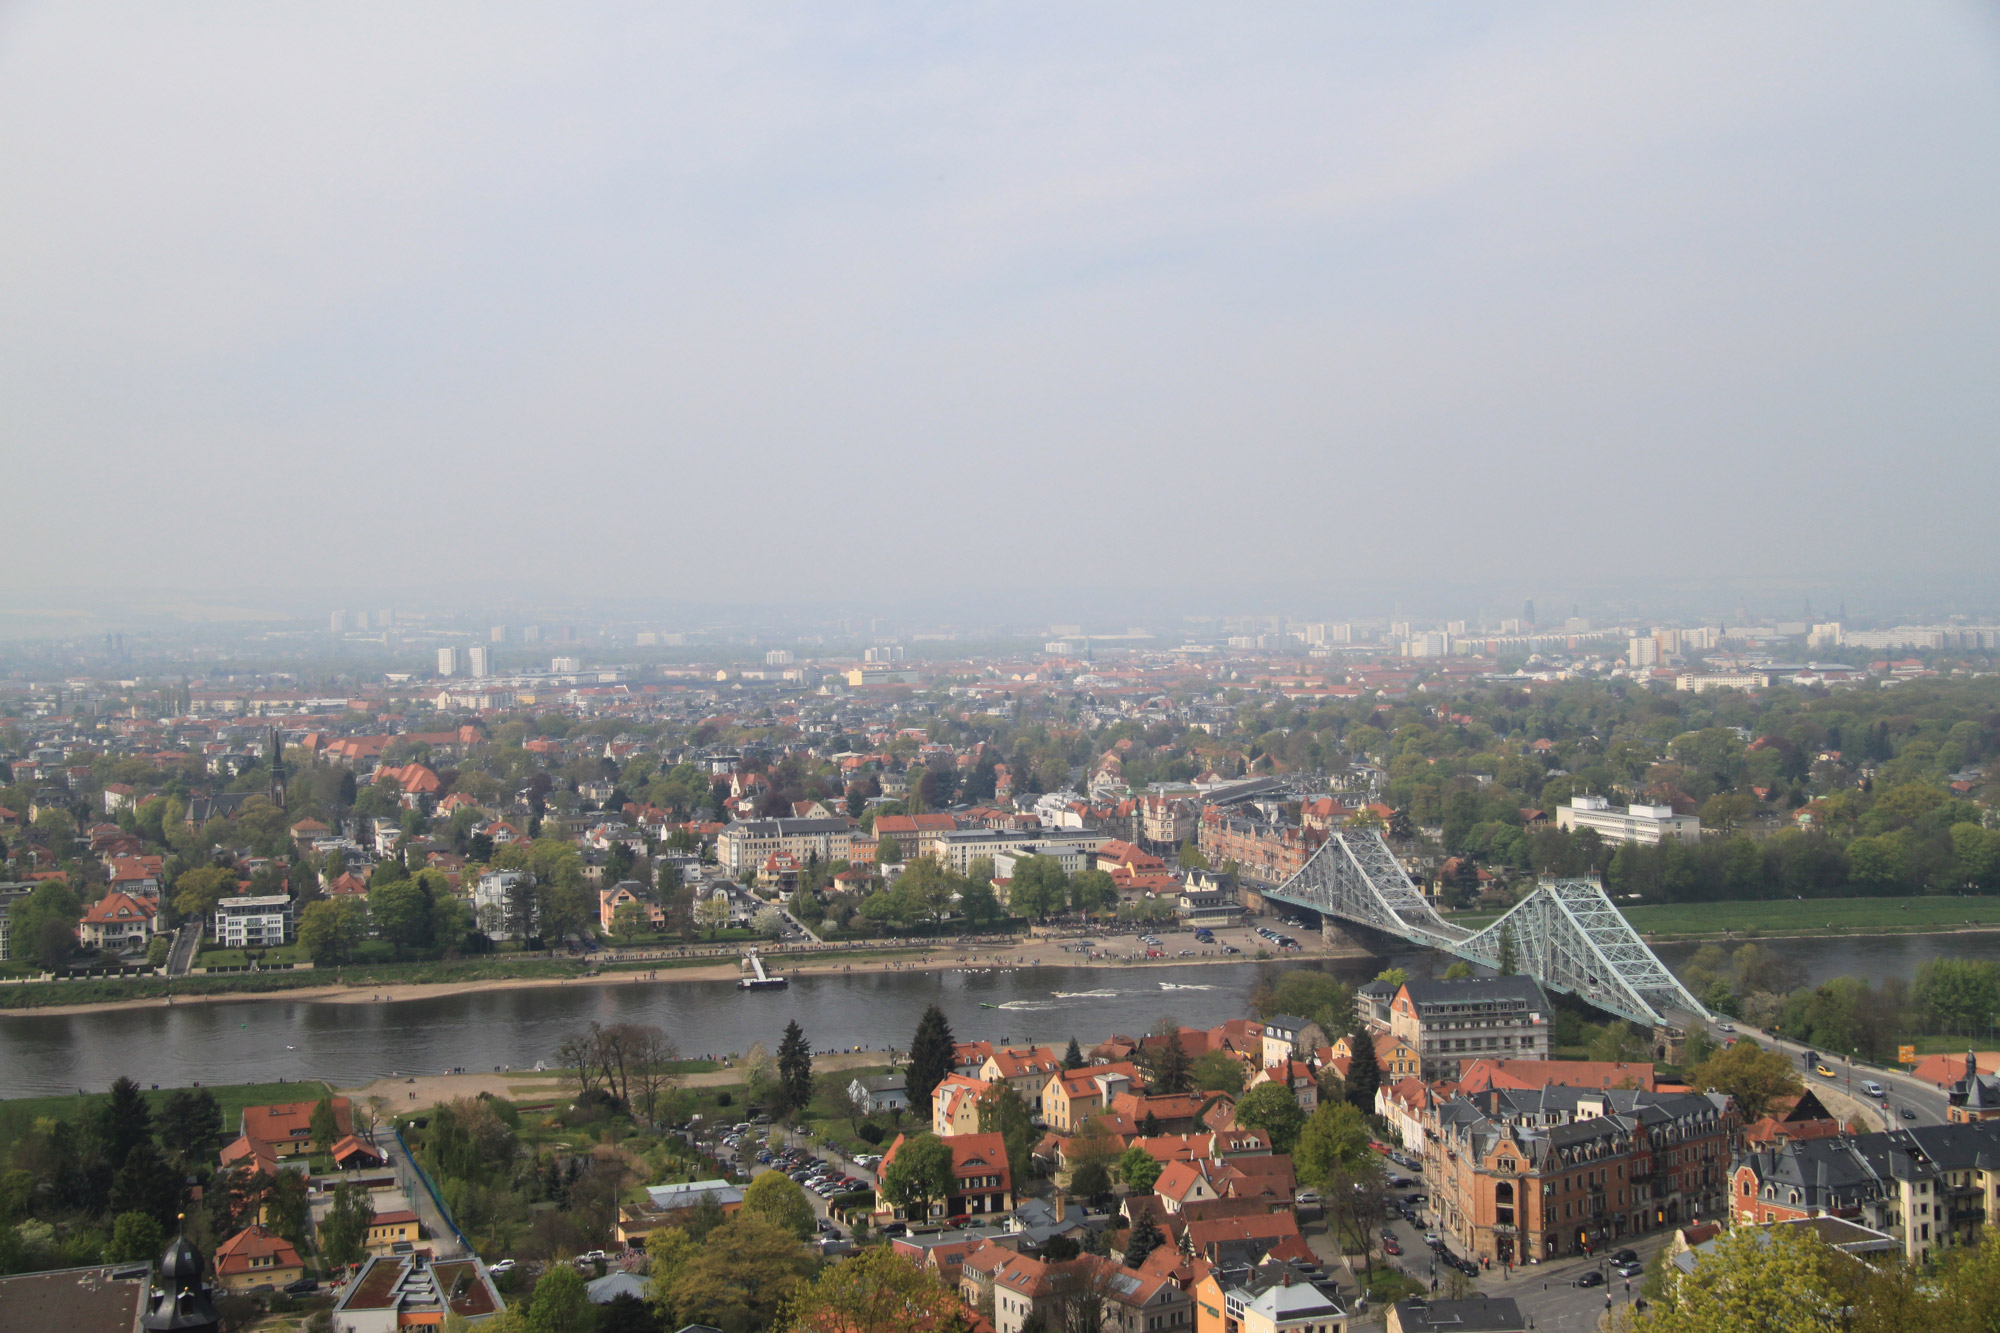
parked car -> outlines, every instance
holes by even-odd
[[[319,1284],[317,1280],[309,1277],[303,1277],[283,1286],[284,1292],[290,1295],[301,1295],[318,1291]]]
[[[517,1266],[517,1261],[510,1258],[500,1260],[488,1266],[488,1272],[497,1275],[513,1271]]]

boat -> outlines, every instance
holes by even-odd
[[[1000,1007],[995,1004],[986,1002],[979,1002],[979,1008],[986,1009],[996,1010]]]

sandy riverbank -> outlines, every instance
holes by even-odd
[[[377,1105],[387,1113],[420,1110],[461,1097],[476,1097],[483,1093],[529,1104],[559,1099],[571,1093],[558,1072],[513,1069],[509,1071],[382,1078],[359,1087],[336,1090],[343,1095],[364,1102],[380,1099]],[[886,1053],[878,1051],[845,1051],[814,1056],[814,1070],[820,1073],[885,1065]],[[745,1071],[740,1067],[731,1067],[683,1076],[679,1082],[686,1087],[729,1086],[745,1082]]]
[[[286,1001],[346,1004],[383,1003],[490,991],[689,982],[734,982],[742,973],[736,961],[720,960],[711,964],[642,970],[628,969],[565,978],[493,978],[467,981],[378,985],[330,984],[282,990],[162,997],[0,1010],[0,1022],[13,1015],[62,1015],[203,1004]],[[859,953],[823,957],[814,955],[773,955],[767,962],[790,977],[918,970],[950,970],[974,966],[1012,969],[1042,967],[1118,969],[1133,966],[1199,966],[1257,961],[1249,951],[1232,955],[1208,952],[1185,958],[1136,959],[1128,955],[1088,958],[1062,950],[1054,940],[1039,940],[974,952],[940,949],[911,958],[883,960]],[[1320,947],[1284,956],[1284,961],[1353,959],[1373,956],[1355,946]],[[1128,937],[1117,937],[1118,944],[1130,946]]]

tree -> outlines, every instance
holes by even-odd
[[[165,1150],[185,1169],[191,1165],[205,1163],[215,1155],[221,1144],[223,1123],[220,1108],[209,1088],[177,1090],[168,1095],[158,1117],[159,1140]]]
[[[1374,980],[1378,982],[1384,983],[1394,989],[1399,989],[1409,981],[1409,975],[1406,969],[1399,967],[1390,967],[1379,971]]]
[[[905,1215],[913,1221],[928,1217],[931,1205],[945,1201],[954,1182],[952,1157],[949,1146],[941,1139],[927,1132],[904,1140],[881,1178],[883,1198],[904,1210]]]
[[[1503,926],[1500,939],[1496,973],[1501,976],[1515,975],[1518,969],[1518,951],[1514,935],[1513,927],[1511,923]]]
[[[645,904],[635,901],[620,904],[614,911],[611,929],[613,936],[628,940],[650,933],[651,929],[650,915]]]
[[[1714,1089],[1734,1097],[1745,1123],[1753,1122],[1762,1116],[1774,1100],[1799,1094],[1804,1089],[1788,1058],[1781,1053],[1766,1051],[1752,1040],[1740,1039],[1732,1045],[1716,1053],[1689,1071],[1690,1082],[1696,1089]]]
[[[1353,990],[1329,973],[1301,968],[1284,972],[1275,983],[1261,986],[1252,999],[1253,1013],[1262,1021],[1281,1014],[1297,1015],[1318,1024],[1322,1031],[1329,1034],[1346,1031],[1352,1022],[1355,1011]]]
[[[812,1237],[816,1223],[814,1211],[802,1188],[781,1171],[773,1170],[759,1174],[744,1191],[743,1208],[795,1233],[801,1241]]]
[[[968,927],[977,930],[998,922],[1003,917],[1003,911],[990,881],[973,881],[960,891],[959,906]]]
[[[344,897],[317,901],[306,905],[299,917],[297,929],[298,939],[318,966],[338,966],[350,960],[356,947],[366,931],[366,908],[356,897]]]
[[[132,1147],[112,1180],[109,1198],[111,1208],[117,1213],[140,1212],[152,1217],[164,1227],[173,1221],[180,1211],[183,1190],[181,1174],[165,1162],[149,1139]]]
[[[1443,975],[1444,980],[1458,980],[1471,979],[1474,974],[1469,964],[1463,961],[1456,961],[1449,966]]]
[[[726,896],[718,893],[701,900],[694,913],[696,923],[707,932],[712,940],[716,932],[729,924],[730,908]]]
[[[161,1223],[148,1213],[134,1211],[119,1214],[114,1221],[112,1236],[104,1257],[111,1263],[155,1260],[161,1255],[164,1245],[164,1232]]]
[[[526,1333],[589,1333],[593,1325],[594,1313],[586,1292],[584,1280],[571,1264],[559,1263],[548,1267],[536,1285],[524,1319]]]
[[[1178,865],[1183,871],[1206,870],[1210,868],[1209,860],[1192,838],[1181,843],[1178,854]]]
[[[341,1266],[359,1262],[375,1214],[367,1190],[343,1179],[336,1184],[333,1201],[317,1227],[322,1256],[330,1265]]]
[[[802,1029],[795,1019],[787,1022],[777,1053],[778,1080],[782,1099],[788,1110],[803,1111],[811,1101],[813,1085],[813,1055]]]
[[[1062,1060],[1063,1068],[1067,1071],[1072,1071],[1083,1067],[1085,1060],[1077,1040],[1073,1034],[1069,1040]]]
[[[1189,1073],[1192,1085],[1196,1090],[1222,1092],[1232,1094],[1240,1092],[1247,1075],[1243,1062],[1225,1050],[1215,1049],[1207,1052],[1192,1063]]]
[[[322,1154],[330,1152],[340,1136],[336,1117],[330,1094],[326,1094],[316,1103],[310,1116],[309,1127],[314,1150]]]
[[[1588,1052],[1592,1060],[1610,1063],[1621,1063],[1644,1059],[1649,1049],[1645,1038],[1623,1019],[1609,1022],[1589,1043]]]
[[[1052,856],[1032,855],[1017,859],[1009,885],[1008,903],[1011,912],[1032,920],[1039,920],[1064,909],[1068,903],[1067,878],[1059,861]]]
[[[906,1074],[906,1090],[911,1106],[928,1111],[934,1089],[954,1068],[954,1038],[949,1024],[941,1009],[933,1003],[926,1008],[913,1035]]]
[[[46,880],[39,883],[25,899],[12,906],[10,917],[15,940],[27,942],[25,951],[16,943],[16,952],[30,954],[44,971],[56,971],[65,965],[74,950],[76,942],[76,926],[82,915],[82,909],[76,897],[62,880]]]
[[[151,1143],[153,1132],[151,1108],[138,1084],[128,1077],[121,1076],[111,1085],[108,1100],[97,1109],[95,1128],[97,1139],[105,1158],[114,1163],[123,1163],[134,1147]]]
[[[1147,1205],[1141,1205],[1139,1214],[1132,1227],[1123,1256],[1123,1263],[1126,1268],[1136,1269],[1142,1266],[1148,1256],[1165,1241],[1155,1221],[1151,1207]]]
[[[1376,1109],[1376,1097],[1382,1081],[1382,1072],[1373,1037],[1366,1025],[1357,1021],[1349,1033],[1350,1059],[1344,1079],[1346,1099],[1364,1115],[1373,1115]]]
[[[1364,1114],[1353,1103],[1322,1101],[1299,1134],[1293,1155],[1299,1179],[1310,1181],[1323,1190],[1334,1171],[1357,1172],[1371,1165],[1377,1156],[1370,1146],[1371,1134]]]
[[[177,914],[183,919],[204,920],[212,914],[224,893],[234,888],[237,881],[232,871],[219,867],[201,867],[183,871],[174,878],[172,903]]]
[[[1181,1040],[1177,1021],[1169,1019],[1162,1022],[1161,1027],[1165,1033],[1165,1041],[1157,1047],[1149,1048],[1149,1079],[1152,1091],[1163,1094],[1174,1094],[1188,1092],[1192,1086],[1191,1063]]]
[[[920,1330],[924,1333],[965,1333],[972,1325],[957,1291],[933,1274],[915,1265],[887,1246],[869,1246],[843,1262],[824,1269],[816,1280],[796,1296],[777,1326],[800,1333],[902,1333],[906,1330]]]
[[[977,1105],[980,1133],[1001,1133],[1006,1148],[1012,1180],[1025,1183],[1031,1176],[1033,1147],[1038,1138],[1028,1106],[1010,1083],[999,1079],[981,1096]]]
[[[368,913],[378,935],[392,944],[393,957],[400,959],[405,948],[419,945],[427,941],[429,928],[429,901],[416,882],[408,879],[398,879],[373,887],[368,894]]]
[[[879,838],[876,847],[876,861],[879,867],[900,863],[904,860],[901,845],[893,836],[884,834]]]
[[[1071,1191],[1087,1200],[1098,1201],[1111,1194],[1112,1186],[1111,1174],[1108,1166],[1102,1161],[1087,1161],[1075,1167],[1071,1174]]]
[[[1670,1281],[1664,1301],[1647,1312],[1643,1322],[1623,1324],[1664,1333],[1716,1333],[1752,1329],[1774,1333],[1819,1333],[1823,1330],[1854,1326],[1844,1315],[1853,1310],[1853,1279],[1865,1275],[1842,1270],[1863,1269],[1825,1244],[1815,1232],[1801,1228],[1762,1229],[1742,1227],[1724,1233],[1691,1271]]]
[[[1266,1082],[1250,1088],[1237,1103],[1235,1118],[1238,1124],[1248,1128],[1264,1129],[1269,1136],[1275,1153],[1289,1153],[1305,1121],[1304,1114],[1290,1089],[1283,1082]]]
[[[1118,1159],[1118,1173],[1132,1193],[1144,1193],[1150,1191],[1163,1169],[1161,1163],[1136,1144],[1129,1148]]]
[[[740,1212],[710,1232],[706,1241],[662,1280],[655,1279],[655,1303],[668,1327],[700,1322],[728,1333],[754,1333],[771,1327],[778,1312],[788,1304],[817,1268],[817,1258],[788,1230],[757,1214]]]

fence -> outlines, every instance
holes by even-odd
[[[392,1130],[402,1154],[395,1163],[399,1185],[416,1200],[409,1176],[413,1174],[429,1196],[448,1229],[468,1255],[476,1254],[476,1250],[458,1227],[454,1218],[428,1174],[417,1162],[399,1127]]]

